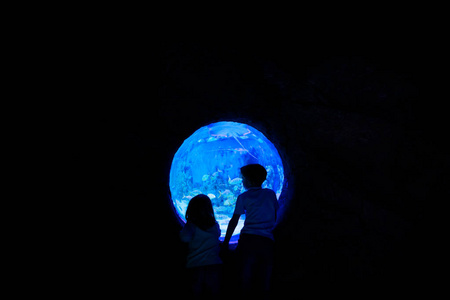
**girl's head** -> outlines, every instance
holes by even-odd
[[[254,187],[261,187],[261,186],[266,179],[267,175],[267,171],[266,170],[262,165],[258,164],[250,164],[240,168],[240,170],[242,175],[244,188],[249,189],[247,188]]]
[[[207,195],[199,194],[191,199],[188,205],[186,212],[186,220],[194,224],[203,230],[207,229],[214,225],[216,221],[212,204],[210,199]]]

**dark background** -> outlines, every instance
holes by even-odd
[[[440,167],[445,161],[439,129],[442,113],[430,100],[429,87],[428,56],[422,55],[413,42],[379,37],[362,46],[358,40],[346,41],[323,40],[319,43],[307,40],[199,41],[153,40],[151,44],[138,42],[132,36],[99,41],[95,39],[84,43],[75,50],[73,80],[70,84],[73,107],[70,111],[69,134],[77,185],[69,212],[78,214],[70,235],[73,267],[81,272],[74,281],[77,288],[97,287],[99,293],[138,292],[152,294],[159,291],[182,297],[186,288],[184,267],[186,248],[177,238],[181,226],[176,220],[168,193],[168,183],[171,160],[181,143],[199,128],[213,122],[228,120],[247,123],[264,133],[277,147],[284,161],[288,186],[283,195],[285,202],[283,215],[276,229],[276,253],[273,283],[275,294],[302,297],[324,295],[346,295],[350,297],[379,296],[389,293],[417,293],[423,291],[428,244],[424,227],[424,207],[432,198],[443,175]]]

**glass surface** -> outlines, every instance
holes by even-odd
[[[283,164],[276,148],[262,133],[249,125],[233,122],[217,122],[201,128],[196,131],[187,139],[183,143],[174,156],[170,172],[170,179],[169,183],[173,204],[181,220],[186,223],[185,214],[190,199],[200,193],[208,195],[212,202],[216,219],[220,226],[221,232],[221,240],[224,239],[228,223],[232,217],[238,195],[244,192],[240,170],[242,166],[253,163],[259,163],[267,169],[267,178],[262,187],[274,190],[278,199],[282,190],[284,178]],[[236,242],[244,223],[245,218],[243,214],[236,228],[231,242]]]

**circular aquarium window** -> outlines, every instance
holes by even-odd
[[[274,190],[279,200],[283,186],[284,178],[284,171],[282,161],[275,146],[259,131],[248,125],[235,122],[216,122],[203,127],[194,132],[189,138],[185,140],[174,156],[171,167],[169,183],[172,201],[176,211],[182,222],[186,222],[185,215],[188,204],[191,198],[199,194],[208,195],[212,202],[216,219],[220,226],[221,232],[220,240],[224,239],[228,223],[233,214],[237,197],[245,191],[240,172],[241,167],[248,164],[259,163],[267,169],[267,178],[262,187]],[[242,215],[232,237],[231,242],[236,242],[246,217]]]

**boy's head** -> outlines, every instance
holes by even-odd
[[[267,172],[265,168],[262,165],[258,164],[250,164],[240,168],[241,173],[243,178],[243,183],[245,188],[254,187],[261,187],[262,183],[266,180]]]

